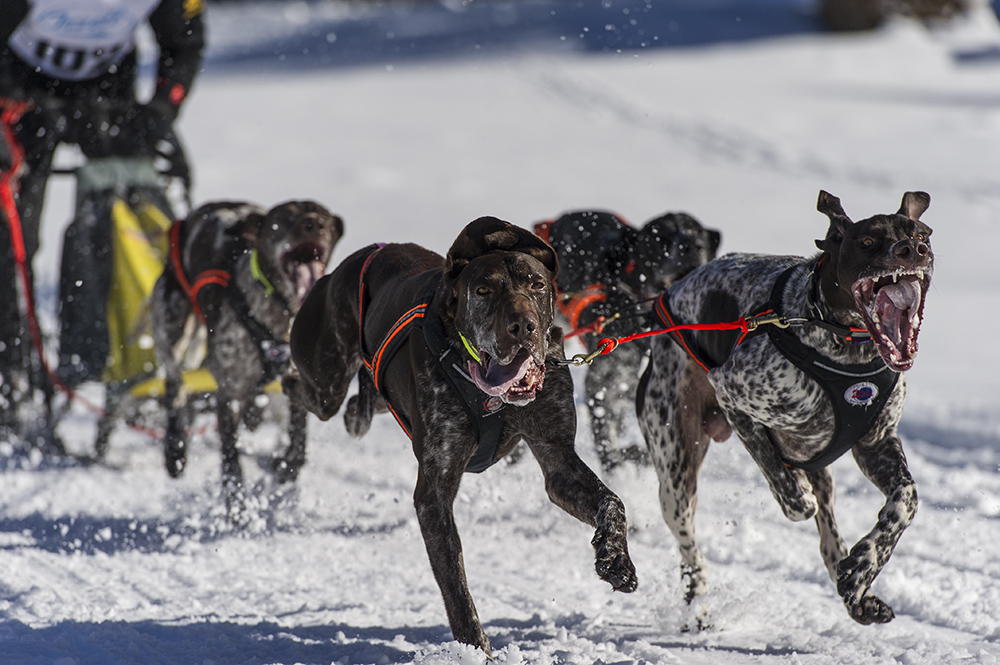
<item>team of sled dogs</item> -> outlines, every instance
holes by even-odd
[[[410,438],[419,466],[413,503],[455,639],[491,652],[467,584],[452,507],[463,473],[483,471],[525,442],[543,471],[547,494],[556,505],[593,528],[597,574],[616,590],[632,592],[638,583],[628,549],[624,504],[579,457],[575,449],[576,411],[565,348],[567,335],[577,335],[590,352],[606,337],[673,329],[592,360],[586,392],[605,472],[626,459],[651,462],[657,472],[662,516],[678,541],[687,603],[707,589],[707,564],[694,539],[697,478],[711,441],[723,441],[735,433],[758,466],[785,515],[792,520],[816,519],[823,561],[851,617],[862,624],[888,622],[894,612],[869,589],[917,509],[916,493],[897,432],[905,391],[902,374],[913,365],[933,263],[929,227],[919,219],[930,203],[927,193],[907,191],[897,212],[851,221],[836,197],[821,191],[817,207],[830,223],[811,258],[735,253],[715,258],[721,235],[682,213],[670,213],[637,228],[604,211],[574,211],[529,230],[489,216],[463,227],[444,256],[415,244],[374,245],[357,250],[328,272],[330,257],[343,232],[343,220],[313,201],[292,201],[267,210],[246,202],[215,202],[193,211],[173,232],[170,263],[154,289],[151,307],[158,358],[166,371],[166,468],[175,477],[184,471],[189,416],[178,364],[200,323],[207,329],[207,363],[217,381],[224,495],[238,521],[243,493],[236,433],[263,385],[278,377],[290,403],[289,447],[274,463],[279,480],[294,480],[306,458],[306,411],[326,421],[342,410],[349,434],[363,436],[376,413],[390,412]],[[838,534],[830,462],[848,451],[887,500],[870,532],[849,548]],[[635,412],[647,450],[617,451],[614,439]],[[684,328],[691,324],[723,324],[720,329]],[[344,403],[355,376],[358,391]]]

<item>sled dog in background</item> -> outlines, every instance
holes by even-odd
[[[694,217],[684,213],[669,212],[650,220],[640,227],[629,226],[622,217],[607,211],[581,210],[567,212],[555,219],[535,224],[535,232],[552,246],[558,256],[560,267],[557,283],[558,311],[569,330],[589,330],[579,336],[588,352],[593,352],[603,337],[622,337],[648,329],[650,302],[677,279],[715,257],[722,237],[718,231],[704,228]],[[648,462],[645,446],[625,442],[627,427],[634,422],[635,396],[643,360],[648,356],[649,344],[645,338],[617,348],[613,354],[602,357],[589,366],[585,375],[585,392],[594,444],[603,470],[608,474],[625,461]],[[607,322],[589,331],[600,319]]]
[[[889,622],[895,615],[869,588],[890,557],[899,538],[916,513],[917,496],[897,432],[905,394],[903,373],[913,365],[933,263],[929,227],[919,220],[931,201],[925,192],[906,192],[898,213],[878,215],[853,223],[837,198],[821,190],[817,208],[830,219],[827,235],[816,243],[821,253],[811,258],[739,254],[726,255],[699,268],[672,285],[656,304],[663,326],[737,321],[740,317],[778,317],[783,326],[762,323],[743,338],[740,332],[680,332],[674,340],[665,335],[654,337],[650,364],[640,383],[636,410],[659,480],[662,515],[679,543],[688,603],[707,588],[706,561],[696,544],[694,519],[698,473],[711,440],[723,441],[734,431],[761,470],[786,517],[794,521],[816,518],[823,560],[851,617],[862,624]],[[828,464],[849,449],[865,476],[887,497],[872,530],[848,550],[838,531],[834,513],[834,480]]]
[[[287,339],[292,320],[313,284],[325,273],[330,256],[344,229],[342,220],[314,201],[290,201],[268,210],[247,202],[213,202],[198,208],[172,228],[170,258],[154,289],[151,303],[155,348],[166,375],[164,401],[168,415],[164,446],[166,469],[173,478],[184,472],[187,456],[186,432],[191,420],[181,373],[181,362],[199,324],[207,328],[207,365],[218,386],[216,398],[219,434],[222,448],[222,476],[226,499],[234,517],[238,517],[242,473],[237,446],[238,426],[264,386],[282,375],[287,369],[289,355]],[[275,460],[275,470],[280,481],[294,480],[305,461],[306,412],[296,404],[290,404],[289,445],[287,452]]]
[[[368,430],[379,393],[412,441],[419,468],[413,500],[433,572],[439,585],[454,638],[490,653],[490,646],[469,591],[452,506],[464,472],[481,472],[508,454],[522,440],[526,441],[542,469],[549,498],[572,516],[595,528],[596,572],[615,589],[628,592],[636,588],[635,570],[627,550],[625,509],[618,497],[584,464],[575,451],[576,416],[571,375],[566,366],[554,363],[564,358],[561,329],[553,325],[557,259],[550,246],[528,231],[489,216],[471,222],[457,237],[445,258],[415,244],[374,245],[352,254],[312,289],[294,322],[290,342],[296,374],[288,374],[282,383],[289,397],[325,420],[338,413],[354,376],[358,376],[360,393],[344,413],[348,431],[357,437]]]

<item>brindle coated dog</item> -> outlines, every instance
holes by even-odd
[[[560,268],[557,283],[560,314],[571,329],[586,329],[601,318],[607,322],[600,328],[579,336],[589,354],[594,352],[602,338],[627,336],[648,329],[649,302],[679,278],[715,257],[722,237],[717,230],[705,228],[693,216],[680,212],[669,212],[651,219],[640,227],[633,227],[616,214],[593,210],[568,211],[553,220],[535,225],[536,232],[550,243],[558,256]],[[585,376],[584,387],[594,445],[603,470],[608,474],[625,461],[648,463],[646,448],[629,440],[626,434],[634,419],[635,395],[643,363],[649,352],[648,340],[640,339],[618,348],[614,354],[590,365]]]
[[[897,432],[905,391],[901,373],[913,366],[925,298],[932,275],[931,229],[919,220],[931,200],[925,192],[906,192],[899,212],[851,222],[836,197],[821,191],[817,208],[831,220],[826,237],[815,242],[821,253],[810,259],[782,256],[731,254],[712,261],[671,286],[657,304],[665,324],[728,322],[759,314],[782,316],[793,325],[785,329],[764,324],[740,343],[737,332],[693,332],[672,340],[665,335],[654,337],[650,366],[641,381],[637,399],[638,418],[659,478],[661,512],[679,544],[688,602],[707,588],[706,560],[695,543],[694,513],[697,501],[697,476],[711,440],[724,441],[734,430],[764,475],[785,516],[794,521],[816,518],[824,563],[851,617],[862,624],[889,622],[894,616],[892,609],[869,590],[915,513],[918,499]],[[838,532],[834,514],[834,482],[829,463],[849,448],[862,472],[887,497],[874,528],[849,550]]]
[[[291,352],[298,373],[285,377],[285,393],[324,420],[338,413],[355,373],[359,378],[359,396],[347,418],[349,431],[356,435],[368,431],[378,389],[410,436],[419,467],[413,501],[431,565],[440,588],[454,638],[491,652],[468,588],[452,506],[464,472],[483,468],[507,455],[523,438],[541,466],[549,499],[571,515],[595,528],[596,572],[615,589],[628,592],[636,588],[635,571],[627,550],[625,509],[619,498],[584,464],[574,449],[576,417],[571,376],[566,366],[552,362],[564,358],[561,329],[553,325],[555,255],[550,246],[526,230],[486,216],[469,223],[454,242],[446,258],[414,244],[377,245],[356,252],[315,285],[291,328]],[[479,451],[491,425],[483,424],[499,410],[505,413],[495,444],[484,460]],[[483,410],[484,419],[476,424],[460,394],[471,389],[474,408]],[[413,318],[418,325],[393,352],[386,349]]]
[[[219,387],[216,394],[219,433],[222,446],[222,476],[227,502],[237,511],[242,475],[237,446],[237,430],[264,386],[286,372],[289,357],[287,339],[291,321],[313,284],[324,274],[332,251],[343,233],[343,220],[314,201],[290,201],[268,210],[246,202],[214,202],[198,208],[172,230],[171,258],[154,288],[151,307],[156,351],[166,374],[164,402],[168,413],[164,445],[166,469],[173,478],[179,476],[186,466],[187,432],[191,419],[181,373],[182,360],[200,324],[207,328],[207,365]],[[290,445],[284,456],[275,460],[277,476],[282,481],[294,480],[305,460],[306,411],[292,403],[289,426]]]

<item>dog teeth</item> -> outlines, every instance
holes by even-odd
[[[923,281],[924,277],[924,271],[922,270],[918,270],[917,273],[918,279],[922,281]]]

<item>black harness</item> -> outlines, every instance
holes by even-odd
[[[235,283],[231,283],[226,289],[226,294],[228,301],[235,311],[241,323],[250,335],[258,352],[260,361],[264,370],[257,386],[266,385],[286,374],[290,367],[290,348],[287,341],[276,336],[253,315],[245,296]]]
[[[790,362],[813,379],[826,393],[834,409],[835,423],[833,438],[826,448],[809,460],[803,462],[784,459],[785,465],[807,471],[816,471],[826,467],[845,453],[873,427],[898,381],[899,373],[891,370],[879,356],[868,363],[845,365],[833,361],[803,343],[790,329],[772,325],[766,327],[766,333],[777,350]],[[697,343],[691,331],[681,330],[670,333],[674,340],[707,372],[717,366]],[[782,293],[791,273],[799,266],[793,266],[782,273],[775,282],[768,304],[754,310],[764,315],[780,314]],[[654,311],[663,324],[669,327],[678,325],[669,310],[666,291],[657,300]],[[870,339],[861,340],[849,329],[827,321],[808,321],[842,335],[855,343],[870,343]],[[729,353],[745,339],[764,333],[764,327],[759,326],[738,339]]]
[[[364,346],[365,275],[371,261],[383,246],[374,244],[362,267],[359,279],[359,315],[362,355],[364,363],[391,412],[408,437],[412,438],[411,424],[407,415],[394,407],[382,380],[385,368],[414,330],[422,330],[425,344],[463,405],[478,442],[476,451],[466,467],[467,472],[480,473],[497,462],[496,453],[499,446],[507,412],[505,403],[498,397],[488,395],[480,390],[466,371],[464,360],[449,342],[443,320],[430,307],[441,282],[440,271],[429,277],[427,284],[404,314],[389,328],[374,351],[368,354]]]

